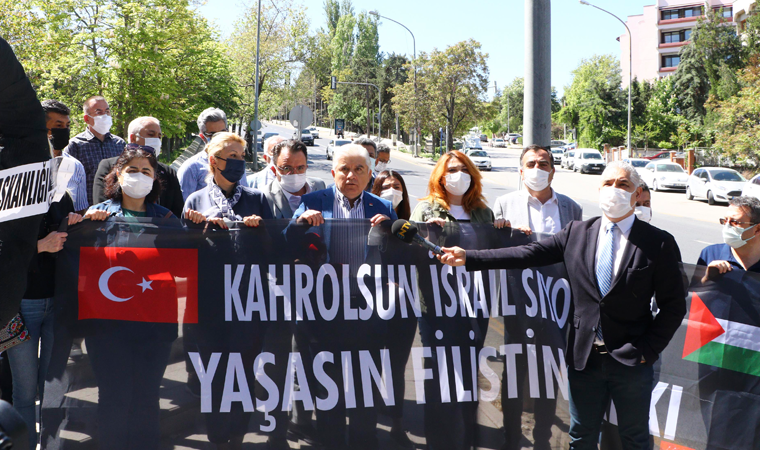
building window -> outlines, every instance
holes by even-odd
[[[668,68],[677,67],[680,61],[680,56],[678,55],[663,55],[662,58],[662,68]]]
[[[723,6],[722,17],[727,18],[732,18],[732,7],[728,6],[730,7],[724,7]],[[720,9],[719,9],[715,11],[720,13]]]
[[[698,17],[702,15],[702,7],[698,6],[696,7],[692,7],[686,8],[665,10],[661,11],[661,20],[669,20],[674,19],[687,18]]]
[[[684,29],[686,30],[681,30],[669,32],[663,32],[662,35],[661,43],[669,44],[670,43],[676,43],[688,41],[690,38],[692,30],[690,29]]]

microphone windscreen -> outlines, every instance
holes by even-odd
[[[418,229],[415,225],[408,221],[403,219],[397,219],[393,224],[391,230],[394,235],[398,238],[402,240],[407,243],[411,243],[418,231]]]

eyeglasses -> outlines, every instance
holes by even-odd
[[[751,226],[757,225],[751,222],[742,221],[738,221],[734,219],[728,218],[720,218],[719,221],[721,225],[725,225],[727,223],[731,226],[735,227],[741,224],[748,224]]]
[[[142,150],[150,153],[155,155],[155,150],[153,147],[140,145],[135,143],[130,143],[126,145],[126,149],[133,150]]]
[[[300,174],[305,172],[307,168],[307,166],[292,167],[290,166],[275,166],[280,173],[284,175],[294,174]]]

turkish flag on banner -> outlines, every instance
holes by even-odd
[[[78,291],[78,319],[105,319],[142,322],[165,323],[198,323],[198,272],[197,249],[169,249],[114,247],[82,247],[80,251]]]

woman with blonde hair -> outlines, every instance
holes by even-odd
[[[445,154],[441,157],[431,173],[428,186],[428,196],[422,198],[412,213],[410,220],[420,222],[430,222],[437,223],[442,226],[447,222],[494,223],[494,215],[492,211],[486,204],[482,188],[482,176],[479,170],[465,154],[456,150]]]

